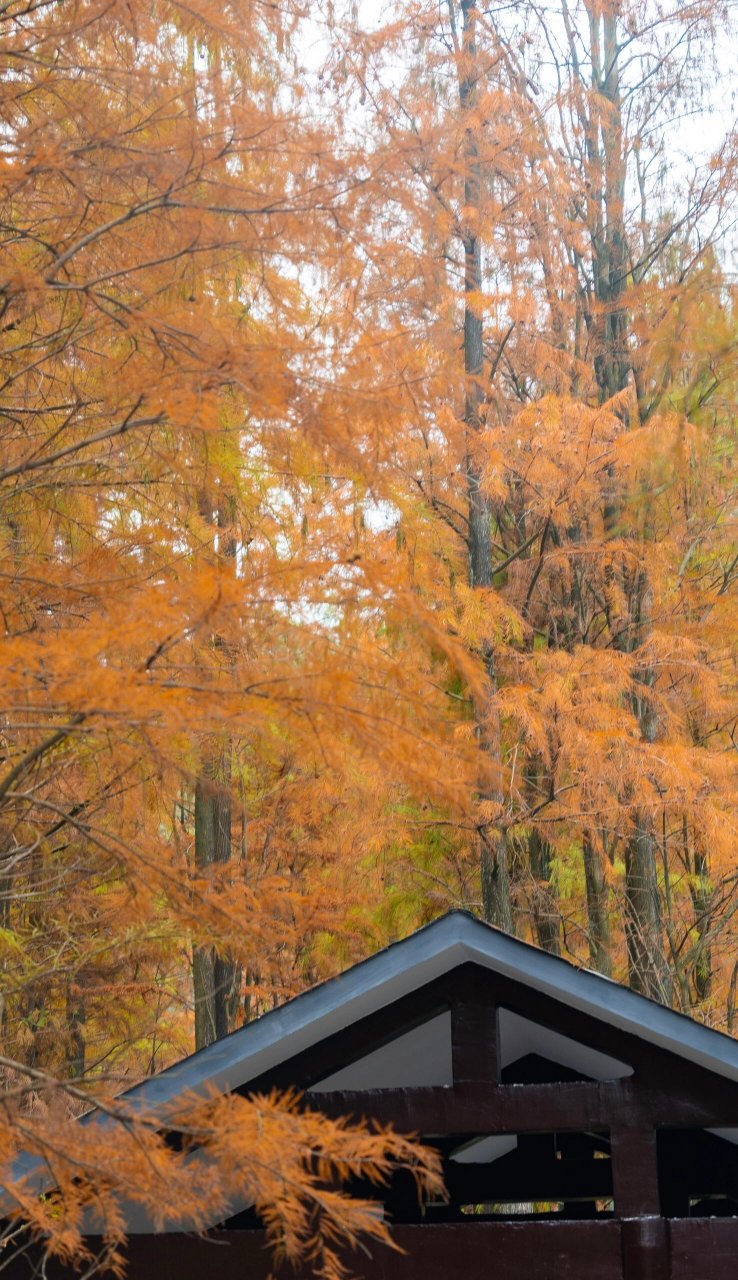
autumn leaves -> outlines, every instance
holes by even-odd
[[[731,157],[682,193],[665,164],[666,120],[682,89],[682,19],[565,3],[554,17],[497,15],[471,3],[398,7],[386,24],[333,10],[310,17],[256,5],[18,4],[3,10],[3,206],[1,556],[0,954],[5,1058],[42,1075],[13,1076],[14,1120],[53,1105],[69,1218],[45,1211],[42,1228],[77,1245],[84,1197],[77,1191],[62,1129],[80,1097],[52,1087],[57,1078],[108,1097],[123,1081],[158,1068],[207,1040],[454,903],[721,1024],[732,1017],[730,950],[735,902],[734,291],[721,262],[721,225],[730,201]],[[300,64],[318,23],[327,66],[320,81]],[[23,1141],[42,1148],[52,1129],[24,1120]],[[237,1113],[234,1142],[243,1141],[255,1117]],[[154,1163],[173,1159],[150,1138],[142,1146]],[[111,1171],[111,1241],[120,1236]]]

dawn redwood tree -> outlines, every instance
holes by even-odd
[[[659,999],[691,1005],[710,1000],[706,961],[711,939],[732,928],[733,798],[730,633],[714,631],[716,591],[732,591],[733,534],[725,455],[732,452],[734,366],[733,291],[719,263],[734,204],[734,158],[730,136],[693,164],[669,165],[673,116],[699,99],[720,14],[709,4],[666,11],[562,5],[556,18],[526,3],[508,10],[452,4],[393,8],[386,25],[336,24],[337,95],[347,103],[347,123],[368,134],[381,183],[358,203],[352,233],[367,245],[353,308],[383,341],[375,385],[402,368],[413,395],[385,444],[383,482],[397,512],[398,540],[418,596],[466,647],[477,684],[446,687],[460,709],[459,740],[472,731],[481,755],[467,791],[439,821],[455,824],[460,848],[481,859],[478,904],[488,918],[507,923],[489,891],[487,850],[502,851],[510,874],[513,920],[548,949],[567,948]],[[692,559],[696,526],[710,529],[712,574]]]
[[[460,231],[464,257],[464,303],[463,336],[465,387],[466,460],[469,579],[471,587],[489,592],[493,585],[493,563],[491,543],[492,504],[483,479],[483,463],[477,443],[482,430],[484,397],[484,336],[482,250],[484,236],[482,194],[483,171],[478,110],[482,71],[477,44],[477,30],[480,14],[475,0],[460,0],[461,34],[457,27],[453,4],[450,9],[464,141],[463,146],[463,207]],[[513,928],[506,838],[497,824],[482,819],[479,824],[481,894],[484,917],[510,933]],[[495,702],[496,678],[494,647],[485,640],[480,654],[485,670],[484,696],[476,711],[480,744],[491,780],[480,788],[480,795],[499,812],[502,802],[499,713]]]
[[[163,1219],[186,1212],[198,1223],[219,1209],[236,1187],[266,1210],[275,1237],[294,1258],[308,1248],[325,1276],[341,1273],[335,1242],[365,1232],[386,1239],[386,1229],[359,1200],[321,1198],[313,1158],[317,1147],[333,1169],[413,1167],[422,1187],[438,1187],[435,1162],[399,1137],[326,1122],[279,1100],[230,1100],[174,1118],[216,1161],[203,1183],[154,1126],[113,1100],[120,1087],[191,1047],[191,956],[206,954],[253,975],[259,999],[299,988],[304,940],[329,927],[346,905],[322,890],[323,869],[310,861],[331,810],[322,774],[354,766],[359,790],[363,756],[412,772],[415,743],[438,709],[425,707],[414,678],[385,695],[394,665],[359,618],[350,650],[336,653],[335,626],[310,623],[346,605],[356,549],[353,522],[335,507],[333,534],[318,547],[301,512],[331,449],[352,464],[343,400],[314,392],[313,300],[295,277],[294,263],[336,250],[332,208],[354,181],[334,164],[323,128],[274,98],[274,71],[291,33],[292,15],[246,6],[113,3],[84,0],[38,6],[19,0],[0,14],[3,127],[0,155],[2,193],[0,550],[3,688],[0,817],[3,1117],[0,1126],[0,1175],[13,1234],[20,1221],[61,1259],[84,1259],[83,1218],[93,1208],[104,1238],[104,1259],[115,1259],[123,1236],[120,1202],[144,1203]],[[236,876],[228,858],[205,856],[206,790],[223,743],[234,744],[217,778],[222,809],[258,789],[281,795],[252,816],[260,862]],[[273,863],[269,851],[306,796],[314,843]],[[52,1191],[42,1199],[16,1173],[19,1150],[46,1163]],[[112,1124],[80,1130],[73,1116],[92,1101],[108,1108]],[[227,530],[212,519],[226,490],[230,501]],[[339,849],[347,863],[337,882],[351,882],[351,850]]]
[[[532,240],[551,315],[551,334],[558,346],[591,363],[599,401],[628,432],[666,414],[668,402],[649,391],[653,342],[640,320],[658,294],[660,307],[684,309],[726,224],[733,201],[729,145],[716,164],[711,155],[669,187],[663,166],[675,139],[669,116],[698,98],[717,15],[712,6],[698,5],[643,16],[624,5],[603,9],[591,4],[571,10],[563,4],[557,32],[540,33],[540,45],[516,63],[523,94],[537,120],[550,195],[540,200],[547,217],[534,223]],[[625,868],[623,910],[630,982],[648,995],[671,1002],[676,953],[669,923],[668,853],[659,838],[661,789],[647,763],[668,735],[668,718],[659,705],[657,670],[637,658],[661,620],[654,615],[655,600],[665,584],[654,584],[663,566],[650,564],[652,531],[631,516],[638,497],[627,492],[613,463],[605,469],[601,528],[606,560],[595,561],[611,591],[619,593],[625,615],[605,618],[609,645],[632,656],[630,701],[644,750],[635,752],[646,789],[627,784],[622,796],[631,813],[622,840]],[[587,834],[583,841],[591,958],[609,970],[606,895],[601,866],[605,852]],[[557,114],[552,123],[532,101],[551,74],[550,55],[555,62]],[[716,388],[733,374],[729,353],[718,347],[711,358]],[[550,245],[552,225],[559,231],[558,253],[572,285],[568,291],[555,271]],[[565,539],[575,550],[582,536],[578,520],[570,523]],[[503,49],[513,59],[511,34],[495,28]],[[677,370],[662,366],[660,375],[670,382]],[[579,392],[583,381],[578,369],[573,389]]]

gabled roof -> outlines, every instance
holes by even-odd
[[[239,1089],[307,1050],[469,962],[602,1022],[730,1080],[738,1082],[738,1042],[642,996],[602,976],[515,939],[461,911],[453,911],[339,975],[311,989],[224,1038],[127,1091],[125,1102],[165,1121],[168,1105],[182,1095]],[[450,1054],[450,1014],[443,1014],[410,1031],[389,1045],[391,1070],[396,1071],[398,1057],[438,1070],[439,1045],[446,1035]],[[631,1074],[627,1065],[568,1039],[551,1028],[543,1030],[542,1049],[551,1049],[551,1058],[603,1079]],[[502,1008],[514,1056],[536,1046],[525,1043],[533,1024]],[[37,1180],[40,1191],[49,1183],[45,1164],[37,1157],[20,1156],[17,1164],[18,1174]],[[124,1205],[129,1233],[150,1232],[155,1228],[140,1205]],[[372,1051],[359,1064],[361,1075],[380,1088],[387,1061],[377,1075]],[[344,1083],[342,1070],[312,1086],[310,1092],[334,1088],[364,1088],[367,1084]],[[738,1144],[738,1129],[712,1129],[712,1133]],[[108,1123],[107,1118],[92,1110],[80,1123]],[[190,1230],[191,1223],[171,1224],[168,1230]],[[573,1048],[580,1057],[576,1065],[566,1061]],[[484,1143],[508,1144],[514,1139],[483,1139]],[[478,1141],[474,1159],[480,1159]],[[347,1072],[356,1079],[354,1067]]]
[[[738,1042],[603,977],[510,936],[464,912],[453,911],[341,974],[315,987],[129,1091],[126,1101],[156,1111],[184,1092],[236,1089],[339,1031],[407,995],[468,961],[521,983],[590,1016],[729,1079],[738,1081]]]

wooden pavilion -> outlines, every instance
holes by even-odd
[[[408,1175],[398,1175],[378,1196],[403,1255],[378,1246],[351,1264],[367,1280],[489,1280],[736,1280],[738,1276],[738,1042],[592,973],[516,940],[461,912],[452,912],[334,979],[320,985],[138,1087],[149,1106],[165,1106],[180,1092],[211,1088],[249,1092],[289,1086],[304,1090],[307,1104],[333,1115],[364,1115],[420,1135],[442,1153],[449,1202],[420,1206]],[[265,1280],[273,1266],[255,1210],[245,1205],[199,1240],[185,1229],[157,1235],[143,1219],[130,1221],[130,1275],[137,1280]]]

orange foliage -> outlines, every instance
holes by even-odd
[[[73,1181],[69,1112],[167,1064],[192,1048],[193,956],[225,956],[234,972],[238,1023],[455,903],[724,1025],[733,1026],[737,783],[735,760],[735,297],[721,265],[721,232],[735,182],[732,143],[680,184],[663,171],[671,107],[688,85],[677,64],[681,20],[640,6],[564,6],[546,31],[531,7],[523,27],[465,3],[398,5],[385,24],[333,5],[306,17],[297,5],[12,0],[3,7],[0,159],[5,257],[1,286],[0,647],[0,946],[3,1058],[15,1084],[0,1126],[3,1178],[25,1214],[63,1255],[80,1250],[83,1213],[95,1203],[115,1249],[121,1238],[120,1199],[158,1197],[117,1125],[84,1127],[91,1173]],[[191,1125],[228,1177],[237,1167],[290,1254],[307,1251],[334,1276],[334,1233],[385,1232],[364,1207],[316,1190],[325,1173],[420,1159],[399,1139],[300,1117],[291,1105],[225,1099]],[[228,858],[199,858],[196,803],[205,778],[227,796]],[[59,1195],[40,1201],[16,1187],[14,1154],[51,1145]],[[154,1131],[143,1134],[141,1155],[183,1196],[189,1174]],[[637,42],[640,57],[604,66],[600,44],[619,36]],[[689,6],[694,37],[707,45],[715,15],[708,4]],[[470,571],[481,516],[489,573]],[[664,83],[633,79],[661,49]],[[486,860],[498,877],[494,897],[479,870]],[[423,1186],[434,1187],[434,1164],[417,1165]],[[478,368],[469,355],[470,332],[481,335]]]

